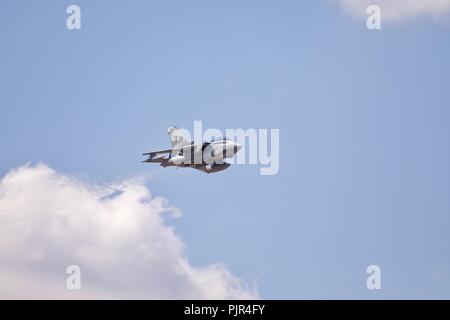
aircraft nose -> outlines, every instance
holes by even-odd
[[[237,153],[242,147],[240,144],[236,143],[234,143],[234,152]]]

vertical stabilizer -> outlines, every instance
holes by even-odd
[[[168,134],[170,138],[171,143],[173,148],[188,145],[190,144],[190,142],[186,140],[186,139],[182,133],[181,129],[180,129],[176,127],[169,127],[168,130]]]

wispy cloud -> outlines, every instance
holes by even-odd
[[[221,264],[216,264],[199,267],[192,266],[184,253],[184,245],[173,229],[165,223],[162,215],[166,213],[178,213],[163,198],[151,197],[148,188],[137,180],[124,182],[118,186],[97,187],[58,173],[44,164],[33,166],[24,166],[10,172],[0,182],[0,298],[110,298],[227,299],[259,298],[256,289],[247,285],[233,275]],[[81,266],[82,286],[81,291],[71,291],[66,288],[66,267],[73,264]],[[111,189],[120,190],[112,193]]]
[[[426,16],[441,17],[450,14],[450,0],[337,0],[346,11],[357,17],[367,17],[366,10],[369,5],[378,5],[381,9],[382,17],[384,21],[398,21],[412,18],[420,16]]]

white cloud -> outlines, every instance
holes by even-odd
[[[386,21],[398,21],[424,15],[429,16],[440,17],[444,15],[448,15],[450,12],[450,0],[337,0],[343,7],[353,15],[359,17],[367,17],[366,9],[370,5],[378,5],[381,9],[382,19]]]
[[[35,166],[24,166],[10,172],[0,181],[0,298],[41,298],[45,299],[66,298],[101,298],[200,299],[236,299],[259,298],[255,288],[247,285],[233,275],[222,265],[218,264],[197,267],[191,266],[184,253],[183,243],[172,228],[164,222],[162,215],[166,213],[177,214],[177,210],[169,207],[164,199],[157,197],[151,198],[149,191],[140,181],[127,181],[118,185],[103,187],[94,186],[55,172],[44,164]],[[66,288],[66,267],[73,264],[80,265],[82,272],[80,291],[71,291]],[[111,195],[112,190],[122,190]]]

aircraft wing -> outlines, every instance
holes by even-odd
[[[143,153],[144,156],[148,156],[148,159],[147,159],[142,162],[159,162],[157,163],[163,162],[163,161],[168,159],[170,157],[166,157],[165,154],[169,154],[170,153],[175,154],[191,152],[195,151],[196,145],[192,144],[190,145],[182,146],[170,149],[167,149],[154,151]]]
[[[156,154],[164,154],[172,152],[175,149],[164,149],[166,150],[150,151],[152,152],[143,153],[143,155],[148,155],[150,156]]]
[[[151,157],[153,155],[159,154],[163,154],[170,153],[177,154],[181,152],[183,153],[190,152],[194,152],[197,146],[193,144],[189,144],[191,145],[188,145],[177,147],[171,149],[167,149],[155,151],[147,152],[148,153],[143,153],[143,155],[147,155]]]
[[[162,162],[167,159],[169,158],[164,155],[173,151],[173,149],[166,149],[164,150],[160,150],[143,153],[144,156],[148,156],[148,159],[144,160],[143,162],[161,163]]]

